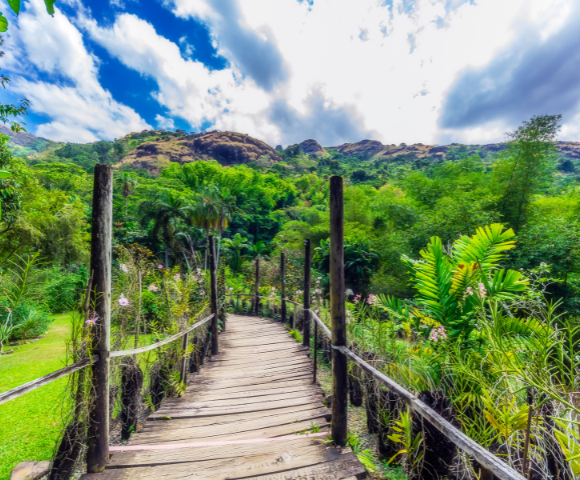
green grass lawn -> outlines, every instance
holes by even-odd
[[[0,406],[0,480],[8,480],[12,469],[20,462],[28,460],[40,461],[50,459],[62,429],[62,408],[68,406],[68,401],[64,396],[68,379],[65,377]],[[48,334],[38,342],[19,346],[17,351],[11,354],[0,356],[0,393],[64,367],[66,347],[65,343],[70,333],[70,316],[66,314],[54,315],[55,321],[50,325]]]
[[[63,427],[62,414],[70,409],[70,399],[65,397],[68,376],[58,380],[0,406],[0,480],[8,480],[12,469],[22,461],[38,461],[51,459],[57,442],[60,438]],[[11,354],[0,356],[0,392],[6,391],[64,367],[66,355],[66,342],[70,336],[71,319],[69,314],[54,315],[55,320],[50,326],[47,336],[36,342],[18,346],[18,350]],[[154,362],[156,358],[156,350],[139,356],[139,362],[143,368],[144,361]],[[152,335],[140,335],[139,346],[149,345],[152,340]],[[126,349],[133,348],[134,339],[127,339]],[[6,351],[15,347],[6,347]]]

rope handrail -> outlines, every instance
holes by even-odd
[[[411,409],[422,416],[457,446],[473,457],[483,466],[488,469],[501,480],[526,480],[523,476],[455,427],[411,393],[387,376],[368,364],[345,346],[336,346],[331,344],[332,348],[339,351],[356,363],[364,370],[378,380],[409,405]],[[330,330],[310,308],[308,311],[330,340],[332,336]]]
[[[90,358],[83,359],[70,365],[7,391],[0,394],[0,404],[13,400],[27,393],[52,382],[58,379],[82,369],[98,361],[100,356],[95,355]],[[141,353],[166,345],[190,332],[197,327],[205,323],[214,317],[214,313],[195,323],[181,332],[151,345],[135,349],[109,352],[109,358]]]
[[[19,397],[36,389],[52,382],[58,379],[82,369],[100,360],[98,355],[94,355],[93,357],[81,360],[59,370],[50,373],[44,376],[31,381],[7,391],[0,394],[0,404],[2,404]]]
[[[322,321],[317,315],[315,312],[310,309],[305,310],[308,311],[313,317],[318,324],[322,329],[329,339],[330,340],[332,339],[332,335],[330,330]]]
[[[115,357],[123,356],[141,353],[157,348],[172,342],[190,332],[197,327],[205,323],[214,317],[214,314],[212,314],[207,317],[199,321],[188,327],[182,331],[163,340],[150,345],[134,349],[118,351],[110,352],[109,356],[112,358]]]

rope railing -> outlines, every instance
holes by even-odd
[[[410,406],[412,410],[422,416],[458,447],[473,457],[484,467],[490,471],[501,480],[526,480],[524,476],[507,465],[494,455],[464,434],[414,395],[393,380],[376,369],[363,360],[345,346],[337,346],[330,344],[331,347],[349,358],[386,387],[390,391],[394,393]],[[308,310],[311,315],[330,341],[332,338],[331,331],[313,310]],[[316,336],[314,340],[315,346],[317,342]]]
[[[0,405],[7,402],[15,399],[23,395],[82,369],[99,361],[99,355],[95,355],[90,358],[83,359],[70,365],[7,391],[0,394]],[[150,345],[134,349],[109,352],[109,358],[137,354],[141,353],[161,347],[174,341],[183,336],[212,319],[215,315],[213,314],[193,324],[182,331],[163,340]]]
[[[110,352],[110,358],[116,357],[137,354],[141,353],[158,348],[162,346],[172,342],[177,339],[185,335],[213,318],[215,314],[212,314],[207,317],[199,321],[188,327],[182,331],[154,344],[134,349]]]
[[[98,361],[100,356],[96,355],[95,356],[81,360],[59,370],[53,372],[7,391],[0,394],[0,404],[2,404],[15,399],[23,395],[63,377],[82,369]]]

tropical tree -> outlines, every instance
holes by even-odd
[[[500,196],[499,209],[505,221],[517,232],[523,224],[527,208],[535,194],[548,183],[553,167],[553,160],[557,153],[554,141],[560,128],[561,115],[534,116],[531,120],[524,122],[515,132],[507,134],[509,141],[501,159],[494,166],[494,184]]]
[[[124,199],[125,203],[125,216],[127,216],[128,197],[133,194],[135,189],[138,184],[137,180],[133,176],[127,172],[123,172],[120,177],[117,178],[117,182],[121,189],[121,193]]]
[[[233,272],[238,273],[244,260],[245,260],[244,251],[249,249],[252,247],[247,243],[247,238],[241,236],[238,232],[232,239],[224,238],[223,242],[224,246],[229,253],[231,257],[231,262],[230,264]]]
[[[256,258],[260,256],[266,255],[269,249],[265,242],[261,240],[258,241],[248,246],[248,251],[250,255],[251,258]]]
[[[199,268],[196,250],[197,248],[201,248],[204,244],[206,240],[203,230],[185,222],[180,222],[177,227],[175,234],[174,233],[175,238],[180,240],[186,244],[191,254],[196,268]],[[184,256],[186,259],[186,263],[189,265],[184,252]]]
[[[192,207],[182,198],[176,196],[171,193],[162,193],[156,198],[152,200],[142,202],[139,207],[143,215],[141,222],[145,226],[152,224],[152,228],[151,232],[154,238],[161,236],[164,242],[165,258],[165,268],[169,268],[169,249],[172,243],[177,229],[178,221],[189,218],[192,212]]]
[[[227,227],[234,213],[238,211],[236,204],[236,197],[230,194],[230,190],[226,187],[220,189],[215,183],[211,185],[202,187],[199,191],[196,200],[196,205],[192,212],[191,218],[194,224],[206,231],[207,236],[211,230],[217,231],[218,235],[217,262],[219,262],[219,256],[221,241],[221,236],[223,232]],[[207,265],[207,250],[205,264]]]
[[[345,281],[347,285],[353,288],[356,292],[365,295],[372,274],[376,269],[378,265],[378,254],[372,250],[368,242],[362,241],[357,241],[346,237],[344,247],[344,259]],[[319,247],[315,248],[314,264],[319,272],[325,274],[329,273],[330,249],[330,240],[322,240]]]

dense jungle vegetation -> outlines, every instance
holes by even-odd
[[[221,262],[227,264],[227,288],[234,293],[249,292],[253,281],[253,260],[262,258],[263,294],[276,298],[279,253],[287,253],[289,297],[300,299],[304,238],[313,240],[316,283],[314,305],[324,318],[327,307],[329,230],[328,177],[336,174],[345,177],[345,269],[349,300],[349,341],[367,355],[375,355],[389,374],[415,393],[436,392],[449,400],[464,431],[519,469],[528,413],[526,390],[537,396],[536,409],[548,407],[559,423],[552,437],[542,434],[542,420],[536,421],[530,462],[539,475],[551,469],[547,451],[557,450],[569,460],[557,460],[576,476],[580,475],[580,441],[574,426],[578,419],[576,358],[580,308],[580,179],[554,148],[561,116],[543,116],[531,118],[508,136],[504,147],[493,156],[455,146],[446,160],[396,157],[384,161],[343,155],[331,149],[325,157],[308,156],[295,144],[281,151],[283,163],[259,162],[225,167],[212,160],[171,165],[157,175],[125,166],[115,169],[114,212],[114,342],[123,347],[134,335],[136,344],[175,332],[206,307],[207,234],[217,234]],[[141,132],[113,142],[53,145],[39,156],[15,157],[5,136],[0,137],[0,169],[11,174],[1,179],[0,258],[3,312],[0,321],[0,349],[10,342],[28,340],[47,331],[51,314],[75,309],[87,284],[93,170],[96,163],[116,164],[129,152],[152,137],[185,135],[179,132]],[[381,456],[386,462],[395,454],[409,476],[427,475],[407,412],[387,409],[381,425],[387,425]],[[167,394],[179,394],[184,387],[168,373]],[[180,353],[169,349],[159,354],[174,366]],[[155,409],[157,394],[148,383],[147,404]],[[152,358],[146,367],[153,372],[158,358]]]

